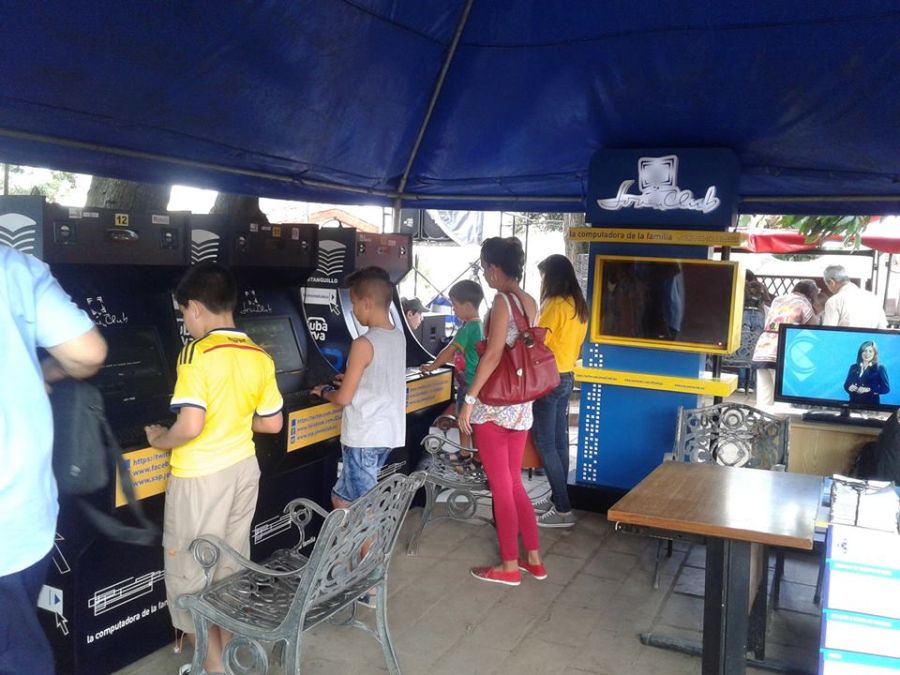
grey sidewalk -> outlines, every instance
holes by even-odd
[[[470,577],[469,567],[497,562],[495,531],[490,526],[443,521],[428,527],[423,536],[418,557],[407,557],[404,545],[411,527],[419,520],[418,508],[410,513],[390,568],[389,620],[404,675],[495,675],[686,675],[700,672],[700,659],[640,645],[638,633],[651,630],[698,640],[702,614],[702,575],[697,587],[703,549],[682,547],[665,566],[659,591],[651,585],[656,542],[643,538],[614,533],[604,515],[580,513],[578,525],[573,530],[541,530],[541,541],[550,578],[542,583],[526,576],[518,588],[495,586]],[[816,569],[814,560],[793,559],[788,562],[782,610],[773,614],[769,654],[815,673],[819,618],[809,600]],[[386,672],[378,644],[364,633],[328,624],[311,632],[303,660],[303,674],[361,675]],[[175,674],[190,655],[176,654],[168,647],[121,671],[119,675]]]

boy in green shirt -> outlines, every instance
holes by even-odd
[[[457,379],[457,415],[461,406],[475,373],[479,358],[475,347],[476,343],[483,339],[483,327],[478,312],[485,293],[476,281],[464,280],[456,283],[448,290],[454,314],[465,323],[457,332],[450,344],[441,351],[432,363],[420,367],[423,372],[428,373],[453,361]],[[460,431],[460,445],[464,448],[472,448],[471,436]],[[467,460],[473,455],[467,450],[462,450],[454,460]]]

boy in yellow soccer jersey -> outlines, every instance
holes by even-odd
[[[176,384],[171,406],[178,416],[171,429],[156,425],[146,427],[147,440],[155,448],[172,449],[170,476],[166,492],[163,541],[168,604],[174,627],[185,632],[193,642],[195,632],[190,614],[176,607],[175,600],[182,594],[199,591],[204,585],[204,573],[188,550],[195,537],[208,533],[219,537],[243,555],[250,557],[249,532],[256,505],[260,475],[252,433],[278,433],[282,427],[282,398],[277,388],[273,359],[235,326],[233,314],[237,300],[237,286],[228,269],[209,262],[192,267],[179,282],[174,295],[193,340],[185,346],[178,359]],[[223,672],[222,653],[228,637],[214,625],[210,629],[205,672]],[[234,562],[223,557],[216,569],[216,579],[238,571]]]

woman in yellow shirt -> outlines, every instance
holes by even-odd
[[[538,526],[543,527],[566,528],[574,526],[575,522],[567,492],[567,480],[569,469],[569,450],[568,419],[569,401],[574,385],[574,370],[587,330],[588,307],[571,263],[565,256],[556,254],[545,258],[538,266],[542,278],[540,316],[537,324],[549,329],[545,342],[554,354],[560,374],[560,385],[549,394],[533,403],[532,439],[541,457],[552,492],[552,503],[546,511],[538,517]]]

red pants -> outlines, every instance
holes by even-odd
[[[528,430],[517,431],[505,429],[491,422],[473,425],[476,446],[487,476],[494,503],[494,509],[501,559],[505,561],[518,560],[518,537],[520,532],[525,551],[537,550],[539,546],[538,530],[534,509],[522,482],[521,471]]]

